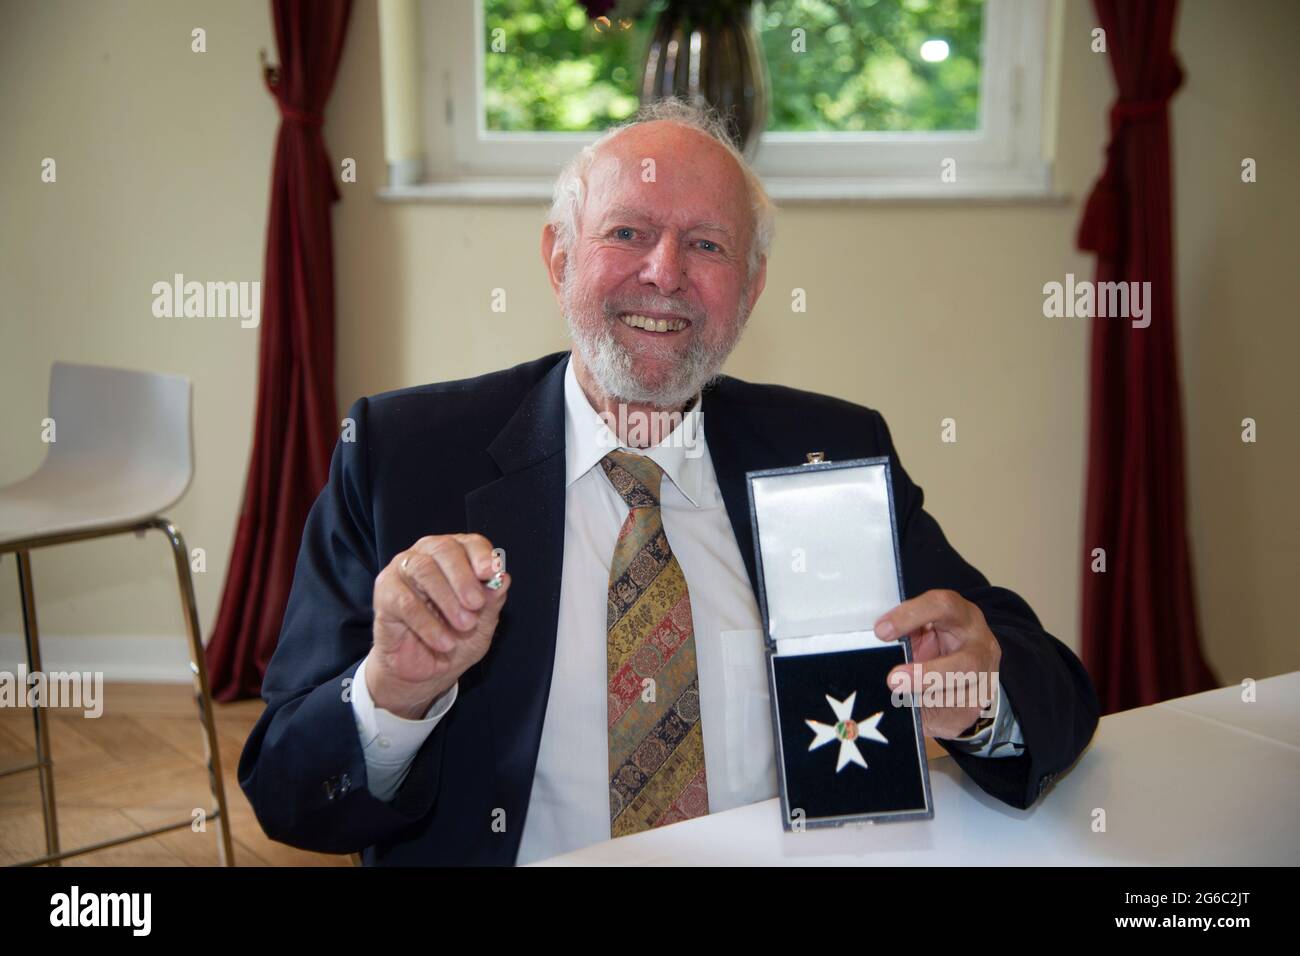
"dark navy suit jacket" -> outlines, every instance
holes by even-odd
[[[239,766],[240,783],[268,836],[295,846],[328,853],[361,851],[366,864],[513,864],[518,851],[545,719],[555,650],[565,527],[564,378],[566,352],[477,378],[406,389],[356,401],[348,415],[355,421],[355,441],[340,441],[333,454],[329,480],[309,514],[281,634],[261,690],[267,706],[246,744]],[[752,586],[757,584],[744,473],[802,462],[809,450],[824,451],[829,460],[890,456],[907,597],[935,588],[954,589],[981,608],[1002,649],[1000,681],[1018,716],[1027,750],[1019,757],[981,758],[950,749],[953,758],[986,792],[1017,808],[1027,807],[1080,755],[1095,730],[1099,707],[1090,679],[1075,654],[1046,632],[1020,596],[990,584],[949,545],[936,521],[922,509],[922,493],[900,466],[884,419],[872,410],[826,396],[722,376],[705,391],[707,446]],[[377,800],[366,789],[366,767],[347,688],[372,644],[372,590],[377,573],[421,536],[478,531],[507,552],[514,582],[487,656],[460,677],[458,699],[417,753],[408,776],[391,803]]]

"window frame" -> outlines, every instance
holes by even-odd
[[[1043,146],[1050,41],[1054,4],[1039,0],[986,0],[981,56],[981,129],[963,132],[764,132],[753,163],[775,199],[833,200],[847,198],[1030,198],[1050,195],[1051,165]],[[579,148],[595,140],[599,133],[493,131],[485,129],[479,93],[484,86],[486,43],[456,41],[485,35],[483,0],[427,0],[420,5],[422,115],[424,126],[426,183],[386,190],[387,197],[504,199],[548,196],[554,176]],[[955,160],[956,181],[943,182],[940,165],[947,159]]]

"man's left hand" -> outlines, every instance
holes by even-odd
[[[931,590],[899,605],[881,617],[875,624],[875,635],[883,640],[894,640],[909,634],[912,641],[913,663],[899,665],[890,671],[886,682],[892,691],[913,694],[914,704],[921,706],[922,723],[926,737],[947,738],[961,736],[970,729],[990,700],[980,700],[976,690],[993,689],[1001,657],[1000,645],[988,626],[980,608],[951,590]],[[936,702],[926,688],[943,687],[942,700]],[[954,688],[965,684],[965,697],[954,700]],[[969,684],[973,673],[978,684]],[[954,706],[959,700],[969,706]]]

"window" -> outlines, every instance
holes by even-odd
[[[758,0],[754,14],[769,78],[768,119],[754,162],[776,199],[1044,195],[1050,168],[1042,154],[1043,97],[1051,5],[1033,0]],[[597,28],[577,0],[428,0],[422,6],[425,118],[431,182],[458,184],[487,197],[496,188],[521,196],[546,197],[554,174],[578,147],[635,113],[641,61],[652,25],[648,17],[626,28]]]
[[[978,129],[983,0],[839,0],[769,0],[755,5],[754,21],[770,77],[767,132],[968,131]],[[627,118],[637,109],[640,63],[651,32],[650,18],[639,19],[629,29],[594,27],[578,0],[482,0],[485,45],[499,29],[508,55],[485,56],[482,98],[486,131],[596,132]]]

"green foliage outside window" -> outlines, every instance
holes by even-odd
[[[769,76],[768,131],[913,131],[978,129],[983,0],[769,0],[758,4],[757,18]],[[638,107],[637,86],[645,47],[652,29],[653,17],[642,17],[623,29],[616,20],[608,25],[593,23],[576,0],[483,0],[485,16],[485,104],[487,129],[503,131],[598,131],[629,118]],[[947,44],[947,58],[931,63],[921,56],[923,42],[942,40]],[[804,52],[795,52],[796,30],[802,29]],[[504,42],[504,52],[492,52],[494,34]]]

